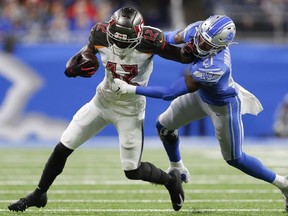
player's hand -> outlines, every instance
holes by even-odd
[[[193,39],[191,40],[184,45],[181,49],[181,54],[186,57],[188,57],[194,55],[194,54],[196,51],[196,49],[194,45],[194,41]]]
[[[69,77],[75,77],[79,76],[88,78],[95,74],[96,70],[96,67],[88,60],[84,60],[82,63],[73,65],[67,68],[66,67],[65,74]]]
[[[117,93],[123,94],[130,93],[135,93],[136,89],[136,86],[134,86],[130,85],[124,81],[118,78],[115,78],[112,83],[112,87],[111,85],[112,91],[113,91]]]
[[[178,167],[169,167],[166,171],[168,174],[171,170],[176,169],[178,169],[181,174],[181,178],[182,182],[188,183],[190,180],[190,175],[189,170],[185,167],[180,167],[182,168]]]
[[[65,75],[69,77],[75,77],[79,76],[87,78],[89,78],[95,74],[99,67],[99,63],[97,58],[95,57],[97,56],[83,56],[80,54],[76,54],[78,55],[74,56],[67,62],[66,66]]]

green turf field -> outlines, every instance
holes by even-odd
[[[126,179],[120,168],[118,148],[81,147],[71,155],[63,172],[55,181],[48,194],[48,203],[46,207],[41,209],[35,208],[29,208],[23,213],[8,212],[7,206],[10,202],[14,201],[32,191],[37,183],[43,167],[51,151],[53,146],[46,148],[26,148],[22,145],[16,148],[0,147],[0,215],[33,215],[42,216],[55,215],[60,216],[65,215],[69,216],[73,215],[126,216],[171,216],[177,215],[182,216],[187,215],[212,216],[241,215],[246,216],[253,215],[262,216],[287,215],[283,208],[283,200],[281,194],[275,187],[245,175],[229,166],[222,159],[218,147],[209,146],[197,147],[182,147],[183,158],[192,176],[191,182],[183,185],[186,198],[183,208],[178,212],[173,212],[168,193],[165,188],[140,181],[131,181]],[[288,174],[287,147],[264,146],[259,148],[259,146],[246,146],[246,152],[259,158],[267,165],[281,174]],[[167,169],[167,160],[164,152],[161,148],[145,148],[142,161],[150,161],[162,168]]]

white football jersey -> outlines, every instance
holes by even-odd
[[[146,86],[148,82],[153,69],[153,55],[165,44],[163,32],[159,29],[148,26],[144,26],[143,31],[143,37],[140,43],[137,47],[129,52],[124,57],[120,55],[122,50],[114,46],[109,46],[107,39],[106,30],[108,23],[103,22],[99,22],[92,28],[89,41],[97,50],[100,55],[101,61],[105,69],[105,75],[103,80],[97,88],[97,95],[103,100],[110,105],[124,106],[126,110],[129,105],[133,106],[139,111],[144,111],[146,98],[143,96],[132,94],[122,94],[112,91],[112,83],[114,78],[118,78],[132,85]],[[131,110],[127,111],[130,112],[135,113]],[[117,109],[122,109],[118,107]]]

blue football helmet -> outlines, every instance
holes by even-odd
[[[209,56],[214,55],[230,45],[233,41],[236,33],[236,28],[234,22],[228,17],[224,15],[214,15],[205,20],[201,24],[198,28],[194,38],[195,55],[200,58],[204,58]]]

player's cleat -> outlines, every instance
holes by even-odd
[[[286,187],[286,188],[282,190],[282,192],[284,199],[284,203],[285,211],[288,212],[288,187]],[[288,183],[288,176],[285,177],[285,178]]]
[[[8,208],[10,211],[14,211],[18,212],[19,211],[23,212],[24,211],[28,208],[34,206],[39,208],[41,207],[45,207],[47,203],[47,195],[45,192],[40,198],[34,197],[36,196],[32,193],[30,194],[28,194],[25,198],[21,198],[17,201],[13,203],[11,203],[8,207]]]
[[[182,182],[188,183],[190,180],[190,175],[189,170],[185,167],[180,167],[182,168],[176,167],[169,167],[166,171],[168,174],[171,170],[175,169],[179,170],[181,174],[181,178]]]
[[[166,188],[169,192],[173,208],[175,211],[179,211],[181,209],[184,202],[184,192],[182,187],[181,174],[178,169],[174,169],[169,172],[171,179],[165,186]]]

